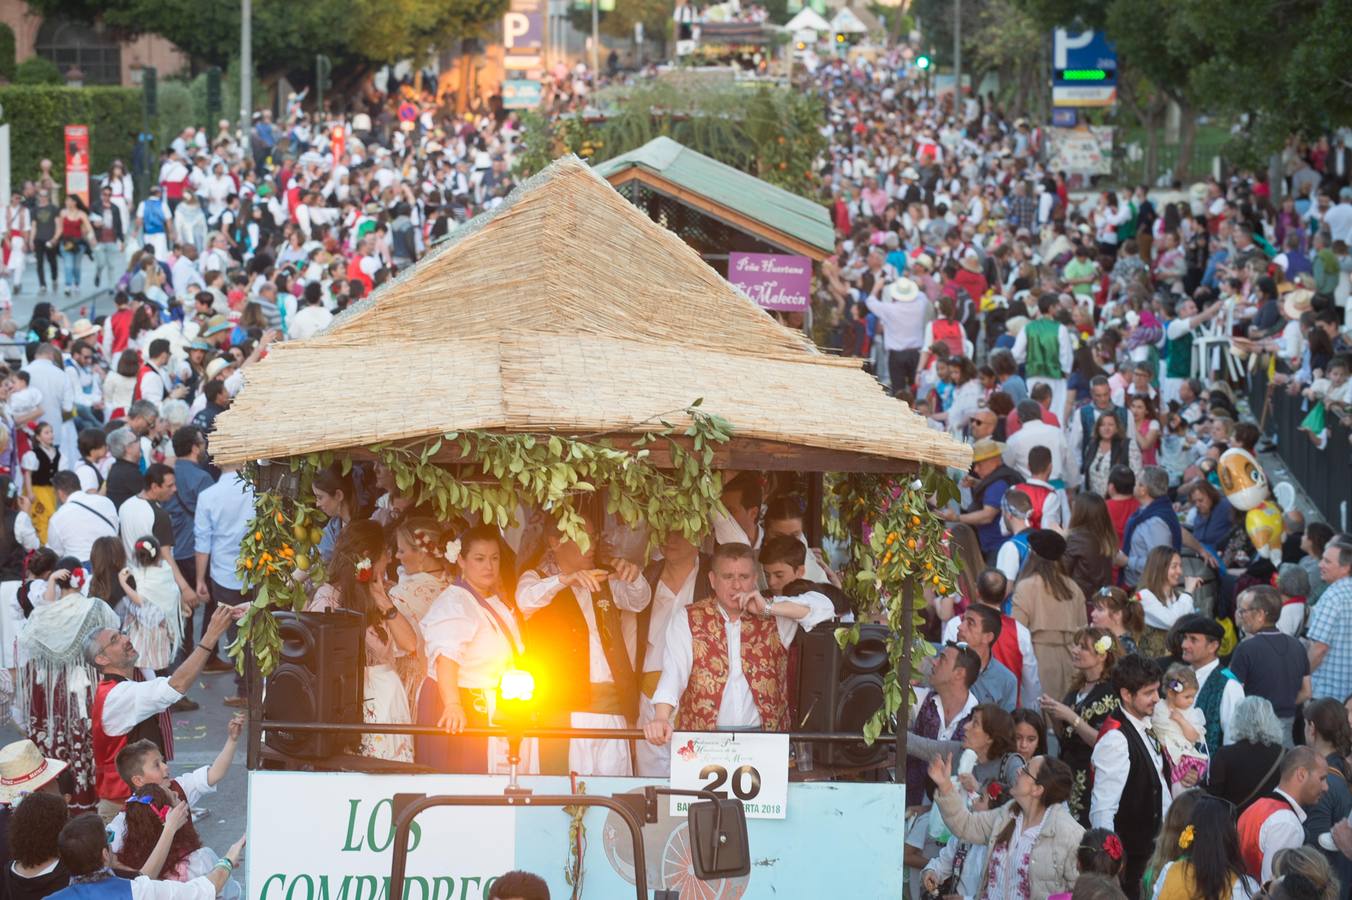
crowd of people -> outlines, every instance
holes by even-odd
[[[1290,507],[1255,529],[1250,512],[1268,488],[1256,457],[1273,443],[1243,399],[1251,372],[1260,371],[1307,407],[1306,432],[1322,448],[1333,417],[1348,418],[1349,339],[1344,320],[1352,260],[1352,187],[1337,155],[1292,142],[1282,183],[1245,171],[1186,190],[1077,192],[1046,160],[1041,129],[1005,116],[992,98],[928,96],[893,58],[880,63],[832,61],[813,74],[814,85],[827,100],[829,153],[822,174],[837,232],[836,253],[824,263],[816,310],[842,353],[863,357],[885,389],[974,450],[961,504],[943,510],[964,572],[956,596],[927,596],[928,637],[938,651],[918,688],[908,736],[906,861],[915,897],[1352,897],[1350,802],[1352,683],[1347,622],[1352,609],[1352,539]]]
[[[1041,129],[1005,116],[991,98],[934,99],[895,56],[823,63],[800,85],[824,98],[828,147],[816,170],[839,237],[819,276],[818,327],[929,424],[973,445],[961,503],[941,507],[962,573],[953,595],[925,594],[926,638],[934,647],[907,724],[905,864],[915,897],[1202,897],[1352,897],[1352,714],[1352,538],[1288,508],[1258,541],[1244,520],[1265,436],[1241,397],[1258,366],[1309,408],[1309,440],[1327,443],[1329,417],[1349,417],[1352,365],[1343,316],[1351,268],[1352,192],[1337,155],[1293,143],[1282,184],[1251,172],[1162,196],[1145,187],[1083,200],[1046,164]],[[133,894],[164,896],[163,879],[227,897],[242,843],[219,856],[199,841],[186,812],[229,768],[240,721],[214,764],[171,779],[172,714],[196,708],[188,693],[200,673],[232,669],[221,653],[250,595],[239,557],[256,498],[239,471],[210,462],[211,432],[273,340],[305,340],[423,256],[434,242],[511,192],[521,131],[514,115],[489,108],[458,117],[407,85],[351,117],[258,113],[249,134],[188,129],[166,149],[146,197],[118,163],[96,182],[90,204],[61,193],[45,170],[9,198],[2,292],[18,287],[31,252],[43,289],[78,291],[85,253],[115,300],[106,317],[73,321],[43,302],[26,325],[0,321],[17,342],[0,379],[0,690],[27,740],[0,750],[0,822],[10,824],[4,882],[14,895],[40,897],[109,865],[134,874]],[[826,548],[810,548],[802,484],[726,472],[723,516],[701,543],[671,535],[651,560],[643,537],[592,510],[581,542],[540,511],[521,509],[514,529],[436,518],[376,464],[316,476],[324,577],[307,584],[310,611],[353,610],[365,617],[365,721],[433,725],[448,735],[365,735],[360,754],[448,771],[667,776],[673,729],[791,730],[790,651],[799,633],[854,615]],[[525,740],[514,760],[506,741],[461,736],[463,729],[500,723],[497,685],[526,660],[554,672],[535,695],[556,726],[643,729],[645,740]],[[590,81],[566,68],[551,80],[549,103],[562,108],[585,99]],[[1229,465],[1242,450],[1242,486]]]

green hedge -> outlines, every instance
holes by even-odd
[[[64,80],[60,70],[55,63],[42,57],[33,56],[18,64],[15,70],[15,83],[23,85],[62,85]]]
[[[16,86],[0,87],[1,122],[11,124],[11,184],[17,186],[37,175],[41,158],[52,159],[57,179],[64,178],[63,128],[68,124],[86,124],[90,130],[91,174],[103,173],[114,158],[121,158],[129,167],[136,136],[142,125],[141,92],[139,88],[107,87],[82,87]]]

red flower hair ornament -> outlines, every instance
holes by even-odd
[[[1114,862],[1118,862],[1122,860],[1124,851],[1123,846],[1117,835],[1113,834],[1109,834],[1105,837],[1102,849]]]

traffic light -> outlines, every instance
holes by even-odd
[[[208,115],[213,117],[220,112],[222,108],[221,77],[222,73],[220,67],[212,66],[206,71],[206,95]]]
[[[922,70],[927,70],[930,66],[931,62],[929,57],[925,55],[921,55],[916,58],[915,64],[918,69]]]

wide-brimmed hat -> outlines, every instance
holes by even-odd
[[[973,444],[973,463],[979,463],[997,457],[1001,457],[1006,445],[988,438],[982,438]]]
[[[889,299],[895,302],[910,302],[916,300],[920,293],[918,285],[912,279],[902,277],[891,283],[888,288]]]
[[[51,781],[67,768],[67,763],[57,759],[45,757],[32,740],[20,740],[0,748],[0,803],[14,803],[22,794],[36,791]]]
[[[908,166],[903,169],[901,176],[902,178],[908,180],[919,180],[919,173],[912,167]]]
[[[81,318],[76,321],[71,329],[71,337],[77,340],[95,335],[99,333],[100,329],[96,326],[87,318]]]
[[[207,337],[232,329],[233,327],[224,316],[217,315],[209,319],[202,331],[202,336]]]
[[[230,361],[222,358],[217,358],[206,364],[205,371],[207,381],[215,380],[220,373],[232,363]]]
[[[1030,318],[1023,316],[1013,316],[1006,320],[1005,327],[1006,331],[1011,335],[1017,336],[1028,323]]]
[[[962,256],[959,263],[963,268],[969,271],[980,274],[982,270],[979,256],[974,252],[969,251]]]
[[[214,349],[213,345],[206,341],[200,338],[196,338],[187,345],[187,350],[193,350],[210,351]]]
[[[1291,319],[1298,319],[1306,312],[1312,310],[1313,293],[1309,290],[1302,288],[1297,288],[1287,293],[1282,301],[1282,308],[1285,315]]]
[[[912,264],[917,267],[922,269],[927,272],[932,272],[934,265],[933,260],[929,254],[922,252],[914,257]]]

